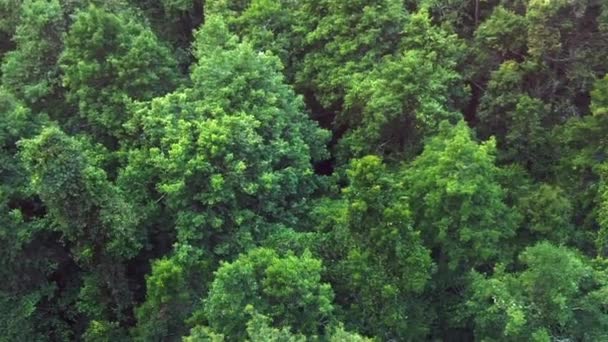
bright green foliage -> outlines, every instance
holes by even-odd
[[[302,334],[292,334],[287,326],[280,329],[271,327],[272,320],[265,316],[258,314],[253,314],[252,319],[247,324],[247,328],[248,340],[252,341],[276,341],[303,342],[307,340]]]
[[[255,52],[248,43],[236,44],[236,37],[230,34],[224,23],[212,17],[198,34],[195,54],[199,59],[191,75],[195,87],[194,92],[210,109],[215,117],[219,117],[223,114],[242,113],[254,116],[260,123],[259,134],[265,139],[278,140],[274,143],[276,148],[288,142],[292,150],[303,149],[299,154],[280,151],[286,155],[282,158],[298,160],[298,164],[308,161],[319,161],[328,156],[324,145],[329,138],[329,133],[318,128],[317,124],[308,119],[302,99],[284,82],[284,78],[280,71],[282,67],[279,60],[272,55]],[[298,146],[304,143],[308,146]]]
[[[372,342],[377,339],[368,338],[355,333],[349,332],[345,330],[342,325],[338,325],[337,327],[333,329],[329,338],[329,342],[339,342],[343,341],[356,342]]]
[[[423,153],[414,160],[405,170],[404,174],[407,193],[412,211],[413,223],[420,231],[426,246],[432,250],[438,269],[432,283],[433,290],[442,294],[438,296],[437,308],[443,329],[453,326],[461,326],[463,315],[460,295],[466,285],[463,274],[472,268],[482,266],[501,257],[508,256],[509,251],[502,248],[505,241],[514,235],[515,225],[514,216],[504,202],[506,194],[497,180],[499,170],[494,164],[495,143],[493,139],[480,145],[472,139],[470,130],[463,121],[454,126],[443,123],[439,135],[427,141]]]
[[[254,342],[300,342],[322,340],[333,342],[341,342],[345,341],[352,342],[371,342],[374,340],[358,335],[358,334],[345,331],[342,325],[340,324],[328,331],[326,336],[319,337],[315,335],[307,336],[300,334],[295,334],[290,331],[289,327],[275,328],[271,326],[272,322],[270,318],[259,313],[251,312],[252,319],[247,322],[247,336],[245,341]],[[208,327],[198,326],[191,330],[191,334],[183,339],[183,342],[223,342],[226,338],[221,334],[214,333]]]
[[[104,252],[117,258],[128,258],[133,256],[140,246],[135,231],[137,219],[129,215],[129,206],[118,190],[108,183],[106,174],[96,166],[93,158],[84,153],[85,146],[74,138],[69,137],[55,127],[45,128],[36,138],[22,142],[23,150],[23,158],[32,174],[32,185],[45,203],[51,215],[53,215],[66,238],[74,242],[76,258],[84,263],[96,263],[100,253],[99,247],[103,246]]]
[[[144,146],[132,153],[132,160],[149,161],[162,176],[156,187],[166,196],[166,202],[177,215],[177,231],[179,241],[203,247],[219,257],[233,257],[262,241],[274,228],[283,225],[298,227],[298,220],[308,207],[308,198],[317,188],[317,178],[313,173],[311,162],[324,159],[327,134],[306,117],[301,99],[285,84],[278,70],[279,63],[277,58],[255,52],[246,44],[236,44],[221,22],[210,20],[199,34],[197,52],[199,61],[191,74],[195,87],[156,99],[137,112],[134,127],[143,130]],[[213,49],[208,45],[215,42],[220,42]]]
[[[299,256],[289,255],[281,258],[272,250],[262,248],[250,251],[247,255],[243,255],[233,262],[223,264],[217,271],[207,299],[204,304],[204,312],[211,328],[232,340],[240,340],[247,336],[247,326],[252,309],[270,318],[275,326],[289,326],[293,332],[314,335],[322,333],[324,325],[331,321],[333,308],[333,295],[330,285],[321,282],[322,264],[308,253]]]
[[[185,245],[179,245],[172,256],[159,259],[153,263],[151,272],[146,281],[146,301],[135,311],[138,323],[133,335],[137,341],[177,341],[187,333],[186,320],[192,313],[195,307],[199,304],[197,298],[206,291],[207,270],[201,250]]]
[[[384,340],[406,340],[420,338],[428,333],[428,315],[418,310],[420,303],[417,297],[425,287],[431,275],[432,263],[429,250],[423,246],[419,232],[412,228],[412,218],[402,184],[396,181],[395,174],[388,171],[378,157],[369,156],[352,162],[347,172],[350,183],[343,191],[344,199],[332,205],[325,204],[321,209],[325,228],[332,237],[328,242],[327,251],[335,259],[337,253],[339,259],[328,265],[330,277],[336,285],[335,290],[344,311],[344,319],[347,325],[367,334],[380,337]]]
[[[129,117],[125,105],[132,100],[146,100],[172,90],[176,81],[176,63],[168,48],[159,42],[152,31],[127,12],[116,14],[92,5],[77,14],[75,21],[71,27],[65,40],[65,49],[61,57],[61,65],[64,75],[63,82],[68,91],[68,100],[78,106],[81,117],[92,127],[87,130],[102,136],[120,136],[123,131],[121,126]]]
[[[343,191],[347,207],[343,218],[338,218],[338,222],[345,224],[348,230],[348,234],[356,241],[361,249],[370,249],[367,253],[375,255],[381,260],[375,262],[385,264],[384,269],[387,273],[402,274],[408,274],[408,280],[398,277],[407,283],[400,284],[400,288],[409,291],[421,291],[428,279],[431,263],[428,251],[420,244],[419,233],[410,226],[411,214],[408,207],[409,199],[403,195],[402,183],[396,183],[379,159],[373,156],[369,156],[362,159],[353,161],[347,173],[350,183]]]
[[[185,336],[182,340],[184,342],[224,342],[225,339],[223,335],[216,333],[212,331],[207,327],[198,325],[191,330],[189,336]]]
[[[359,0],[346,2],[330,0],[306,0],[300,6],[302,13],[300,19],[306,33],[305,42],[307,53],[296,77],[296,84],[303,89],[307,89],[313,92],[317,100],[326,108],[335,109],[339,107],[345,94],[345,86],[349,85],[353,74],[371,69],[381,58],[398,50],[399,42],[406,19],[406,13],[401,0]]]
[[[6,55],[2,64],[2,84],[16,95],[34,108],[41,110],[51,110],[47,106],[53,106],[52,97],[58,96],[61,82],[59,74],[58,59],[63,47],[62,40],[66,25],[62,8],[58,0],[49,1],[43,0],[28,0],[23,2],[22,7],[21,21],[13,38],[17,48]]]
[[[473,272],[472,297],[468,303],[469,307],[475,314],[475,333],[477,338],[488,341],[520,341],[532,337],[536,341],[565,340],[588,340],[599,341],[607,338],[608,316],[605,311],[607,287],[605,270],[599,271],[592,268],[588,261],[575,252],[563,247],[558,247],[544,242],[528,248],[520,255],[520,261],[525,267],[522,271],[508,274],[502,264],[496,267],[491,278]]]
[[[463,121],[455,126],[442,125],[442,132],[436,137],[428,141],[423,152],[405,171],[406,185],[411,202],[415,226],[420,229],[426,242],[440,253],[440,266],[445,263],[453,270],[480,265],[497,257],[500,251],[499,245],[503,239],[513,235],[514,231],[507,207],[504,202],[504,191],[496,180],[498,170],[494,163],[495,144],[493,139],[480,145],[471,138],[471,132]]]
[[[87,342],[117,342],[128,341],[127,337],[117,323],[113,322],[101,321],[95,321],[97,320],[91,322],[87,330],[83,335],[83,340]]]
[[[608,115],[608,73],[603,79],[597,80],[594,86],[594,89],[591,93],[592,101],[591,108],[592,114],[597,116],[602,115]]]
[[[299,25],[298,17],[301,13],[298,9],[298,2],[291,0],[274,1],[268,0],[255,0],[242,2],[225,0],[213,0],[206,3],[206,11],[212,15],[219,15],[223,17],[231,30],[257,50],[264,51],[270,51],[280,58],[285,67],[285,74],[288,81],[293,81],[296,67],[303,57],[302,49],[305,33]]]
[[[401,48],[404,50],[420,50],[432,55],[436,62],[445,68],[458,70],[466,54],[466,42],[457,36],[450,28],[434,25],[427,8],[423,7],[417,12],[410,14],[406,24],[403,29],[403,36],[401,40]],[[461,89],[449,89],[450,96],[458,95],[464,96],[460,93]]]

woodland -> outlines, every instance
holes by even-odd
[[[608,0],[0,0],[0,341],[302,342],[441,341],[608,341]]]

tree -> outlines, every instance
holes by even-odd
[[[62,39],[65,32],[66,24],[63,10],[59,1],[26,0],[21,6],[21,20],[12,39],[16,45],[16,49],[7,53],[2,64],[2,84],[21,99],[37,111],[46,111],[51,110],[53,106],[62,106],[54,101],[56,97],[61,98],[61,85],[58,62],[59,56],[63,48],[63,43]]]
[[[474,41],[481,52],[492,56],[484,56],[491,62],[491,65],[495,65],[496,61],[500,64],[506,60],[520,58],[525,56],[527,45],[527,22],[523,16],[503,6],[496,6],[492,12],[491,16],[481,23],[475,31]]]
[[[160,1],[152,0],[131,0],[130,3],[142,10],[150,24],[151,27],[160,39],[170,44],[174,49],[174,54],[178,63],[182,70],[186,71],[192,62],[192,56],[189,50],[194,38],[193,32],[202,24],[207,13],[207,8],[209,5],[209,1],[199,0],[164,0]]]
[[[299,89],[304,89],[313,93],[315,98],[326,110],[335,111],[340,110],[347,86],[351,83],[352,75],[370,69],[385,56],[395,53],[398,49],[402,30],[406,21],[406,14],[402,1],[392,0],[361,0],[345,2],[339,2],[327,0],[311,0],[302,3],[300,19],[302,28],[306,33],[304,47],[307,52],[296,75],[296,84]]]
[[[556,177],[561,187],[569,193],[573,205],[576,209],[573,222],[582,235],[576,242],[577,246],[588,255],[596,254],[602,247],[598,250],[597,232],[601,231],[600,227],[602,218],[598,218],[602,211],[603,194],[604,161],[608,155],[607,146],[603,133],[608,125],[608,118],[605,114],[602,104],[607,96],[603,85],[607,82],[603,79],[597,81],[595,89],[592,93],[591,107],[595,110],[591,115],[580,118],[573,118],[569,120],[554,133],[555,144],[559,147],[558,151],[560,160],[555,169]]]
[[[36,194],[29,187],[30,175],[18,154],[18,139],[35,136],[48,119],[43,115],[35,115],[20,101],[4,88],[0,87],[0,276],[3,280],[0,287],[0,329],[4,337],[16,340],[26,339],[35,340],[53,339],[66,340],[73,336],[73,328],[68,323],[68,319],[78,320],[72,315],[71,308],[75,300],[66,285],[75,278],[70,272],[74,271],[74,266],[58,234],[52,230],[54,222],[47,217],[45,208]]]
[[[253,342],[267,342],[265,341],[276,342],[282,341],[289,342],[303,342],[312,339],[317,339],[318,335],[307,336],[290,332],[289,327],[275,328],[271,326],[271,320],[269,317],[253,312],[252,318],[247,324],[247,337],[246,341]],[[328,334],[322,337],[323,340],[334,342],[346,341],[359,342],[370,342],[374,340],[344,330],[343,325],[339,324],[335,327],[328,329]],[[202,341],[217,342],[223,342],[225,339],[224,335],[213,332],[208,327],[198,326],[191,330],[191,334],[184,338],[184,342],[198,342]]]
[[[263,0],[241,1],[212,0],[206,2],[206,12],[211,16],[216,15],[222,17],[232,32],[248,43],[255,49],[263,52],[268,50],[281,59],[284,69],[286,80],[290,84],[294,82],[296,70],[305,54],[303,46],[306,32],[300,27],[301,22],[299,17],[301,13],[297,2],[290,0],[275,1]]]
[[[463,1],[455,0],[423,0],[418,2],[427,7],[437,21],[451,26],[462,36],[467,37],[471,37],[476,29],[486,18],[492,14],[492,10],[500,3],[517,2],[521,0],[506,0],[508,1],[492,0],[485,1],[479,0],[467,0]]]
[[[128,119],[127,104],[132,100],[148,100],[156,96],[161,95],[173,89],[177,80],[176,63],[168,48],[159,41],[151,30],[139,22],[127,11],[114,13],[90,4],[86,9],[79,11],[65,39],[65,47],[60,60],[63,75],[63,83],[67,90],[67,101],[78,106],[80,116],[84,119],[85,124],[74,124],[78,127],[84,126],[86,131],[103,138],[110,147],[116,148],[116,141],[108,137],[121,137],[124,131],[122,126]]]
[[[594,269],[590,262],[575,252],[564,247],[557,247],[546,242],[541,242],[525,250],[520,256],[520,261],[524,269],[518,272],[509,273],[502,264],[496,266],[492,277],[485,277],[478,273],[473,272],[472,293],[468,305],[475,313],[475,333],[477,338],[486,340],[514,341],[531,338],[535,341],[549,341],[553,339],[567,339],[600,340],[605,339],[608,317],[602,307],[606,306],[606,300],[602,298],[608,289],[606,285],[605,268]]]
[[[466,287],[466,280],[463,275],[472,268],[481,267],[508,255],[509,251],[502,248],[502,244],[515,235],[515,216],[504,201],[505,193],[497,179],[499,170],[494,163],[495,143],[493,139],[479,145],[472,139],[470,130],[463,121],[454,126],[443,123],[438,136],[428,140],[421,155],[405,168],[403,175],[412,212],[413,225],[419,229],[426,246],[431,249],[438,269],[432,282],[433,295],[437,302],[441,325],[443,329],[462,325],[462,299],[460,295]]]
[[[521,226],[526,228],[525,242],[547,240],[557,244],[563,244],[570,241],[577,241],[580,237],[580,233],[575,232],[572,221],[573,208],[571,202],[564,191],[558,186],[554,186],[547,184],[538,184],[534,189],[520,199],[519,208],[523,214],[524,220]]]
[[[461,43],[455,36],[431,24],[428,13],[423,10],[410,16],[408,24],[404,28],[403,37],[400,41],[401,52],[393,56],[386,56],[372,68],[353,75],[344,100],[344,110],[336,117],[336,125],[346,132],[339,143],[338,152],[339,159],[343,162],[350,157],[361,157],[370,153],[383,155],[396,160],[417,154],[421,147],[423,138],[435,133],[439,123],[443,120],[457,121],[462,117],[457,111],[460,103],[464,97],[464,88],[456,69],[460,63],[463,52]]]
[[[200,304],[197,299],[201,293],[206,293],[208,280],[207,273],[211,273],[201,250],[187,245],[178,245],[171,256],[162,258],[154,262],[150,273],[146,280],[146,301],[136,309],[135,313],[138,323],[133,332],[134,338],[139,341],[177,341],[188,332],[186,321]]]
[[[14,48],[14,44],[11,39],[19,22],[20,16],[20,7],[23,0],[0,0],[0,10],[3,14],[2,18],[0,18],[0,58],[2,58],[4,54]]]
[[[22,158],[31,176],[32,186],[44,204],[58,231],[70,246],[72,256],[77,264],[84,269],[78,309],[90,318],[103,320],[118,321],[125,318],[132,301],[124,262],[137,254],[145,237],[142,233],[137,231],[137,218],[130,215],[131,209],[123,194],[107,180],[107,174],[96,165],[99,156],[87,149],[85,143],[67,135],[57,128],[52,126],[45,129],[34,138],[22,141]]]
[[[164,195],[163,199],[176,218],[177,237],[180,242],[203,248],[218,259],[230,259],[263,241],[271,232],[282,226],[298,228],[300,219],[307,211],[309,199],[319,187],[318,177],[313,173],[312,163],[326,157],[325,143],[329,135],[306,117],[302,101],[283,81],[277,58],[255,52],[249,45],[236,43],[236,38],[230,35],[221,21],[210,18],[197,37],[196,54],[199,60],[192,73],[193,87],[161,97],[139,107],[130,126],[134,135],[144,137],[130,152],[132,161],[143,162],[157,170],[162,177],[153,185]]]
[[[463,121],[454,126],[443,123],[440,134],[427,142],[423,153],[406,168],[404,174],[409,197],[417,199],[411,203],[415,225],[423,230],[423,236],[428,244],[443,251],[446,255],[440,256],[440,266],[447,266],[452,270],[479,265],[496,257],[499,250],[496,245],[503,239],[513,235],[514,228],[509,217],[509,209],[504,203],[504,191],[497,181],[498,170],[494,163],[495,144],[492,139],[480,145],[473,140],[469,129]]]
[[[229,340],[239,340],[247,336],[247,323],[250,319],[252,310],[269,317],[276,327],[289,326],[293,332],[311,335],[323,334],[323,328],[332,320],[333,304],[333,293],[330,285],[321,282],[322,264],[307,252],[301,256],[289,255],[282,258],[272,250],[261,248],[252,250],[231,263],[224,263],[217,271],[203,309],[211,329],[225,335]]]
[[[403,185],[396,174],[387,170],[378,157],[369,156],[352,161],[348,171],[349,185],[343,191],[343,197],[333,203],[322,202],[317,210],[320,216],[319,231],[328,237],[321,243],[320,253],[327,261],[328,269],[327,273],[336,291],[336,303],[341,305],[344,321],[351,329],[387,340],[414,340],[424,338],[429,332],[430,315],[421,310],[426,304],[419,298],[429,281],[433,268],[430,252],[422,243],[419,231],[412,227],[412,219]]]

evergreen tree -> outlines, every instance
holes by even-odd
[[[606,285],[605,268],[595,269],[588,261],[575,252],[563,247],[556,247],[545,241],[527,249],[519,256],[524,268],[521,272],[508,273],[502,264],[496,267],[492,276],[487,278],[477,273],[473,273],[472,296],[468,304],[475,314],[475,332],[477,338],[492,341],[515,341],[528,338],[533,341],[548,341],[559,339],[602,340],[606,338],[606,326],[608,322],[608,316],[603,308],[606,304],[605,295],[607,290]]]
[[[63,83],[67,90],[67,98],[69,102],[77,105],[80,116],[84,122],[76,121],[74,125],[101,138],[111,147],[117,143],[108,137],[124,137],[123,125],[129,118],[126,106],[133,100],[148,100],[156,96],[161,95],[173,89],[177,80],[176,63],[168,48],[160,42],[149,28],[140,23],[134,15],[127,10],[117,14],[103,8],[91,5],[78,13],[65,38],[65,47],[60,60],[63,75]]]
[[[336,302],[342,306],[344,319],[347,326],[360,332],[387,340],[414,340],[422,338],[429,333],[429,322],[433,317],[429,313],[419,309],[428,304],[419,298],[429,281],[433,267],[430,252],[422,243],[419,231],[412,227],[412,219],[403,185],[395,174],[387,170],[378,157],[369,156],[353,161],[347,172],[350,183],[343,191],[343,198],[333,203],[322,203],[318,209],[321,219],[320,226],[323,234],[328,235],[327,240],[321,244],[321,253],[328,262],[328,274],[336,292]]]

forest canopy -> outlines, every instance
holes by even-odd
[[[178,341],[191,342],[214,341],[608,341],[608,0],[0,0],[0,335],[0,341]]]

